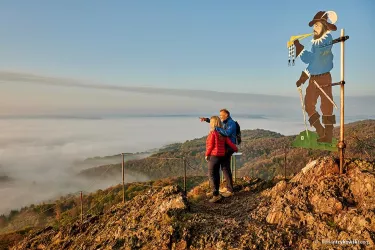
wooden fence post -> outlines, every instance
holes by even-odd
[[[124,178],[125,176],[124,161],[124,153],[122,153],[122,185],[123,191],[122,198],[124,204],[125,202],[125,182]]]
[[[81,226],[83,223],[83,195],[81,190],[80,193],[80,201],[81,205],[80,203],[81,207]]]

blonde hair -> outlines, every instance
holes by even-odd
[[[217,116],[212,116],[210,119],[210,131],[214,131],[215,127],[223,128],[222,127],[222,123],[219,117]]]

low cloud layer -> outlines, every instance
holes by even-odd
[[[198,115],[210,116],[218,113],[218,110],[225,107],[232,111],[234,118],[239,120],[242,129],[254,129],[259,128],[272,130],[286,135],[298,133],[304,129],[301,107],[297,90],[295,98],[245,94],[223,93],[211,91],[179,90],[98,85],[89,85],[73,80],[6,72],[0,72],[1,89],[0,98],[0,175],[6,175],[14,179],[14,183],[0,184],[0,195],[2,199],[0,206],[0,213],[6,213],[10,210],[79,190],[90,191],[119,183],[122,178],[99,181],[89,190],[85,190],[91,181],[75,178],[80,169],[73,168],[73,162],[89,157],[113,155],[123,152],[138,152],[162,146],[169,143],[181,142],[206,135],[208,131],[208,124],[198,122]],[[363,119],[375,118],[373,108],[375,104],[375,97],[347,97],[345,106],[346,122]],[[151,115],[164,114],[189,114],[194,116],[167,118],[128,117],[129,114]],[[148,176],[127,176],[127,181],[145,180]],[[36,114],[49,114],[50,118],[25,119]],[[55,119],[62,114],[67,115],[71,119]],[[337,121],[339,121],[339,112],[335,110]],[[339,106],[339,98],[334,99]],[[101,119],[87,119],[87,117],[99,118]],[[51,115],[58,115],[54,119]],[[258,117],[267,119],[253,119]],[[319,102],[316,107],[319,111]]]
[[[76,168],[73,163],[91,157],[113,155],[123,152],[140,152],[150,149],[158,148],[167,144],[184,141],[205,136],[208,132],[208,124],[200,122],[198,118],[190,117],[180,118],[131,118],[94,120],[70,119],[47,119],[1,120],[0,127],[1,131],[0,138],[0,174],[9,176],[16,181],[12,183],[0,183],[0,194],[2,198],[0,205],[0,213],[6,213],[13,209],[50,199],[72,192],[85,191],[93,191],[99,188],[103,188],[120,183],[122,179],[120,175],[111,179],[94,180],[77,178],[77,174],[82,170],[82,166]],[[243,129],[260,128],[268,129],[287,134],[292,134],[298,131],[301,124],[295,121],[258,119],[241,119],[241,125]],[[126,175],[126,181],[145,181],[148,176],[140,175],[132,176]]]

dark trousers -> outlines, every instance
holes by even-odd
[[[215,196],[219,195],[220,179],[220,166],[222,163],[225,157],[210,156],[208,164],[208,172],[209,178],[211,185],[213,188],[213,195]]]
[[[224,157],[222,162],[221,167],[227,186],[227,191],[232,192],[233,192],[233,181],[231,169],[231,159],[234,152],[232,150],[228,150],[228,151]]]

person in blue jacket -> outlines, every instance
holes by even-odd
[[[310,78],[308,87],[306,88],[305,109],[309,117],[309,124],[315,128],[318,135],[318,142],[332,142],[333,130],[333,126],[336,122],[335,117],[333,114],[333,105],[325,95],[319,89],[314,82],[315,80],[318,84],[329,97],[333,100],[332,93],[332,80],[330,72],[333,67],[332,40],[331,31],[334,31],[338,28],[333,24],[328,22],[328,12],[323,11],[319,11],[308,25],[313,28],[314,36],[312,42],[311,51],[306,50],[303,45],[300,44],[299,40],[295,40],[294,44],[296,48],[296,55],[301,58],[302,62],[309,65],[302,73],[299,80],[295,83],[299,88],[306,80]],[[317,99],[321,96],[321,102],[322,122],[325,126],[324,128],[320,121],[320,116],[316,109]]]
[[[236,130],[236,126],[235,121],[231,118],[230,113],[227,109],[223,109],[221,110],[220,111],[220,120],[221,118],[223,124],[223,128],[216,127],[215,130],[219,132],[221,135],[229,137],[232,143],[237,144],[236,135],[237,131]],[[234,194],[233,189],[233,182],[231,168],[230,166],[231,158],[234,152],[231,148],[227,148],[227,151],[223,161],[221,164],[221,168],[227,185],[226,190],[224,190],[221,193],[222,196],[227,197],[231,196]],[[210,119],[208,118],[201,117],[200,119],[202,122],[205,121],[210,124]]]

